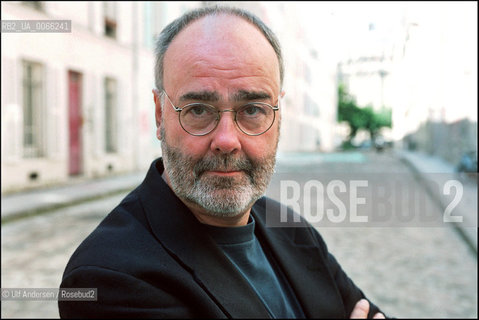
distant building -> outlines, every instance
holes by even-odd
[[[361,56],[338,63],[338,82],[343,83],[346,87],[348,92],[355,97],[358,106],[363,107],[369,106],[378,112],[383,108],[392,108],[393,102],[389,93],[391,89],[391,82],[392,56],[385,55],[384,52],[377,55]],[[369,135],[364,131],[360,131],[356,136],[357,143],[365,141],[370,139]],[[385,136],[388,140],[392,140],[391,129],[387,128],[382,128],[381,135]]]
[[[397,21],[388,21],[393,27],[387,30],[372,26],[362,39],[363,47],[339,63],[338,74],[340,81],[344,82],[352,95],[356,97],[359,105],[363,106],[370,104],[376,109],[385,106],[392,109],[392,129],[386,131],[387,137],[398,142],[399,147],[403,142],[403,138],[408,136],[406,144],[413,143],[416,139],[421,141],[422,151],[439,155],[454,163],[467,150],[477,150],[477,139],[465,134],[459,139],[468,143],[460,143],[465,147],[457,148],[457,142],[452,146],[440,142],[439,136],[448,136],[445,132],[448,125],[466,121],[471,124],[471,128],[463,131],[473,133],[477,128],[477,3],[451,2],[427,3],[421,4],[412,2],[405,4],[398,4]],[[434,125],[434,133],[430,132],[425,135],[425,128],[429,122],[434,123],[444,123],[444,133],[438,134],[438,126]],[[456,154],[451,154],[452,148]],[[475,144],[468,141],[475,140]]]
[[[395,138],[400,139],[406,135],[418,131],[420,126],[428,122],[442,122],[449,124],[459,121],[465,120],[477,123],[477,10],[477,3],[469,2],[443,2],[433,6],[412,6],[405,11],[402,21],[402,33],[397,39],[395,46],[392,83],[395,89],[392,93],[393,119],[395,126],[393,130]]]

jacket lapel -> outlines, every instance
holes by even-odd
[[[269,313],[248,283],[208,235],[205,228],[179,199],[162,179],[161,175],[163,168],[161,160],[156,160],[152,164],[144,181],[141,186],[140,197],[146,213],[147,218],[154,234],[160,243],[193,274],[197,282],[208,291],[220,308],[225,312],[226,316],[236,318],[269,318]]]
[[[300,303],[307,318],[342,318],[346,317],[340,293],[334,283],[326,262],[322,259],[320,251],[314,244],[312,237],[305,229],[306,225],[287,228],[266,227],[266,214],[270,214],[279,217],[280,209],[279,204],[273,203],[266,205],[266,201],[263,197],[254,206],[252,212],[257,222],[258,232],[269,247],[274,257],[288,280]]]

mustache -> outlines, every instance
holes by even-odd
[[[194,166],[193,171],[196,178],[199,178],[204,172],[209,171],[244,171],[252,178],[255,165],[251,160],[246,157],[237,157],[227,154],[223,155],[205,157],[199,160]]]

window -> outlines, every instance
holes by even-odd
[[[43,3],[40,1],[21,1],[20,3],[24,5],[40,11],[44,10],[43,9]]]
[[[144,17],[143,21],[144,25],[144,45],[149,48],[153,48],[157,36],[162,30],[165,25],[167,14],[168,5],[163,2],[144,2]]]
[[[111,1],[103,2],[104,12],[105,34],[107,37],[116,38],[117,21],[116,16],[116,3]]]
[[[152,12],[152,3],[150,2],[147,2],[143,3],[143,10],[144,14],[143,16],[144,36],[144,45],[149,48],[153,48],[153,46],[154,36],[152,28],[152,21],[154,16],[154,12]]]
[[[43,156],[43,123],[44,99],[43,68],[41,64],[27,61],[23,61],[23,79],[22,83],[23,97],[23,149],[25,158],[33,158]]]
[[[308,93],[304,93],[304,105],[305,115],[317,117],[319,117],[319,107],[316,102],[312,99],[311,98]]]
[[[104,86],[105,94],[105,151],[108,153],[113,153],[117,152],[117,85],[116,80],[109,78],[105,78]]]

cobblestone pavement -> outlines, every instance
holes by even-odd
[[[432,227],[422,223],[410,224],[406,227],[395,226],[393,222],[389,227],[356,227],[351,224],[339,224],[345,227],[322,227],[320,222],[318,229],[328,245],[328,249],[334,255],[348,275],[363,291],[372,300],[389,316],[401,318],[477,318],[477,257],[466,245],[451,225],[434,223]],[[303,160],[300,166],[292,165],[288,168],[282,167],[282,177],[288,177],[295,172],[303,174],[298,176],[309,180],[323,177],[371,176],[369,188],[373,188],[381,177],[398,182],[414,192],[416,205],[422,208],[427,208],[428,214],[442,218],[443,213],[406,166],[389,154],[366,153],[362,162],[356,153],[344,159],[334,159],[330,162],[324,161],[317,164]],[[414,211],[409,203],[393,203],[391,209],[404,209]],[[271,186],[278,186],[278,182],[273,180]],[[404,197],[402,202],[410,199]]]
[[[62,275],[69,258],[75,249],[113,207],[117,205],[126,194],[116,196],[54,211],[46,214],[10,223],[2,227],[2,251],[1,266],[2,270],[1,277],[2,288],[58,288],[60,284]],[[2,301],[1,318],[59,318],[57,301]]]
[[[326,226],[317,226],[330,249],[347,273],[369,298],[380,306],[387,314],[395,317],[460,318],[477,318],[477,258],[460,239],[452,227],[446,225],[430,227],[416,226],[400,227],[393,225],[386,227],[357,227],[353,225]],[[111,209],[123,198],[122,194],[116,196],[57,210],[47,214],[10,223],[2,227],[2,288],[55,288],[59,286],[64,267],[73,251]],[[431,201],[414,179],[408,168],[388,154],[365,154],[336,159],[306,159],[280,162],[275,178],[268,193],[273,193],[279,185],[278,181],[292,173],[307,173],[307,175],[296,175],[298,180],[308,177],[312,179],[325,174],[352,175],[359,172],[389,172],[408,179],[408,186],[424,199],[426,207],[434,214],[441,215],[440,209]],[[2,301],[1,318],[58,318],[58,311],[56,301]]]

